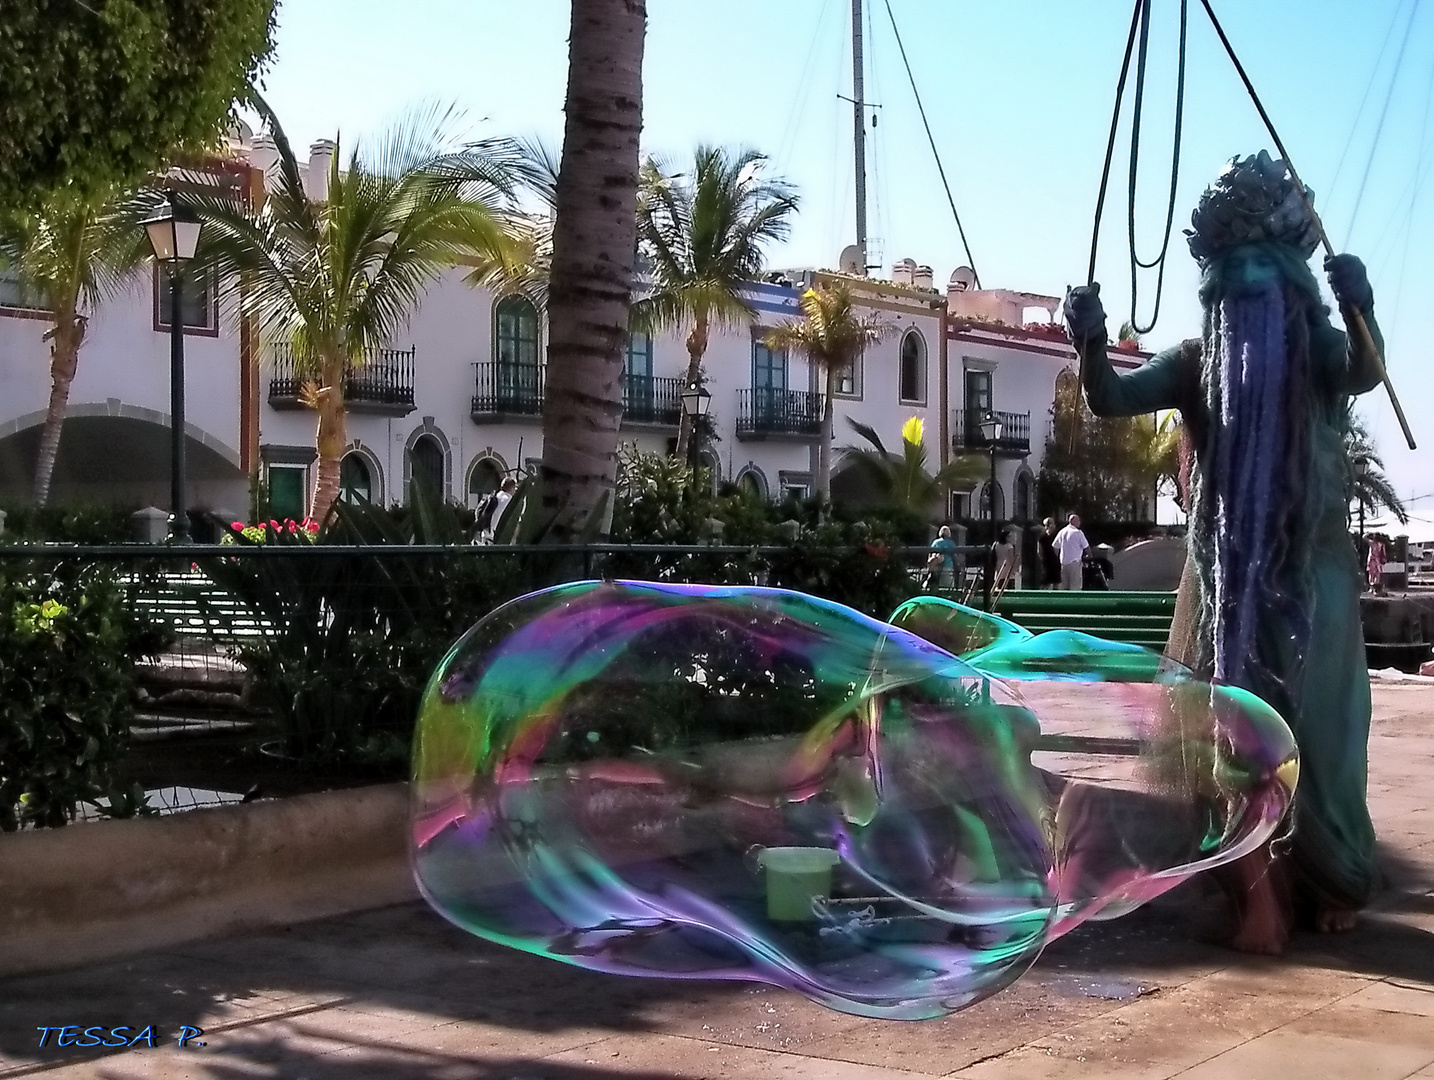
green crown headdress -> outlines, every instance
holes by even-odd
[[[1191,253],[1203,268],[1223,252],[1237,246],[1267,242],[1283,243],[1299,250],[1307,260],[1319,246],[1319,227],[1283,161],[1274,159],[1264,150],[1257,155],[1232,159],[1211,187],[1207,188],[1192,215],[1192,228],[1185,231]],[[1308,200],[1313,201],[1313,191],[1305,189]]]

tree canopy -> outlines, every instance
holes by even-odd
[[[277,0],[10,0],[0,21],[0,71],[4,71],[5,93],[0,96],[0,208],[32,209],[48,194],[68,185],[83,193],[136,183],[176,154],[210,147],[223,132],[235,100],[244,96],[271,54]]]

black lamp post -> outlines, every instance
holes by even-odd
[[[171,393],[171,499],[170,540],[179,544],[189,540],[189,525],[185,503],[185,413],[182,292],[184,268],[194,258],[200,233],[200,220],[192,210],[178,202],[173,192],[169,192],[167,202],[143,222],[157,263],[165,264],[170,284],[170,313],[171,352],[170,369]]]
[[[997,521],[995,512],[996,482],[996,460],[997,446],[1003,431],[1003,424],[994,412],[990,412],[979,426],[983,437],[987,441],[990,457],[990,480],[988,490],[988,510],[992,526],[991,543],[987,551],[984,597],[985,609],[989,612],[991,608],[992,587],[995,568],[995,550]]]
[[[683,411],[690,423],[690,434],[688,450],[688,463],[693,472],[693,487],[697,482],[697,470],[700,462],[699,443],[703,422],[710,409],[712,397],[699,380],[685,389],[680,396]]]

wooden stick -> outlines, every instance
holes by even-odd
[[[1299,195],[1317,227],[1326,255],[1333,256],[1335,251],[1319,217],[1281,139],[1212,8],[1210,0],[1201,0],[1214,28],[1253,102],[1289,172]],[[1389,398],[1410,451],[1418,449],[1413,434],[1388,374],[1384,362],[1362,313],[1351,305],[1341,304],[1341,312],[1358,347],[1372,359]]]

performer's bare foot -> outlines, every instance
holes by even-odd
[[[1263,955],[1281,955],[1289,941],[1292,920],[1281,867],[1273,862],[1268,850],[1261,850],[1242,859],[1231,868],[1239,879],[1238,892],[1232,897],[1237,924],[1229,942],[1230,947],[1240,951]]]
[[[1343,933],[1354,929],[1358,923],[1358,913],[1352,910],[1332,907],[1323,907],[1316,912],[1315,923],[1316,930],[1321,933]]]

